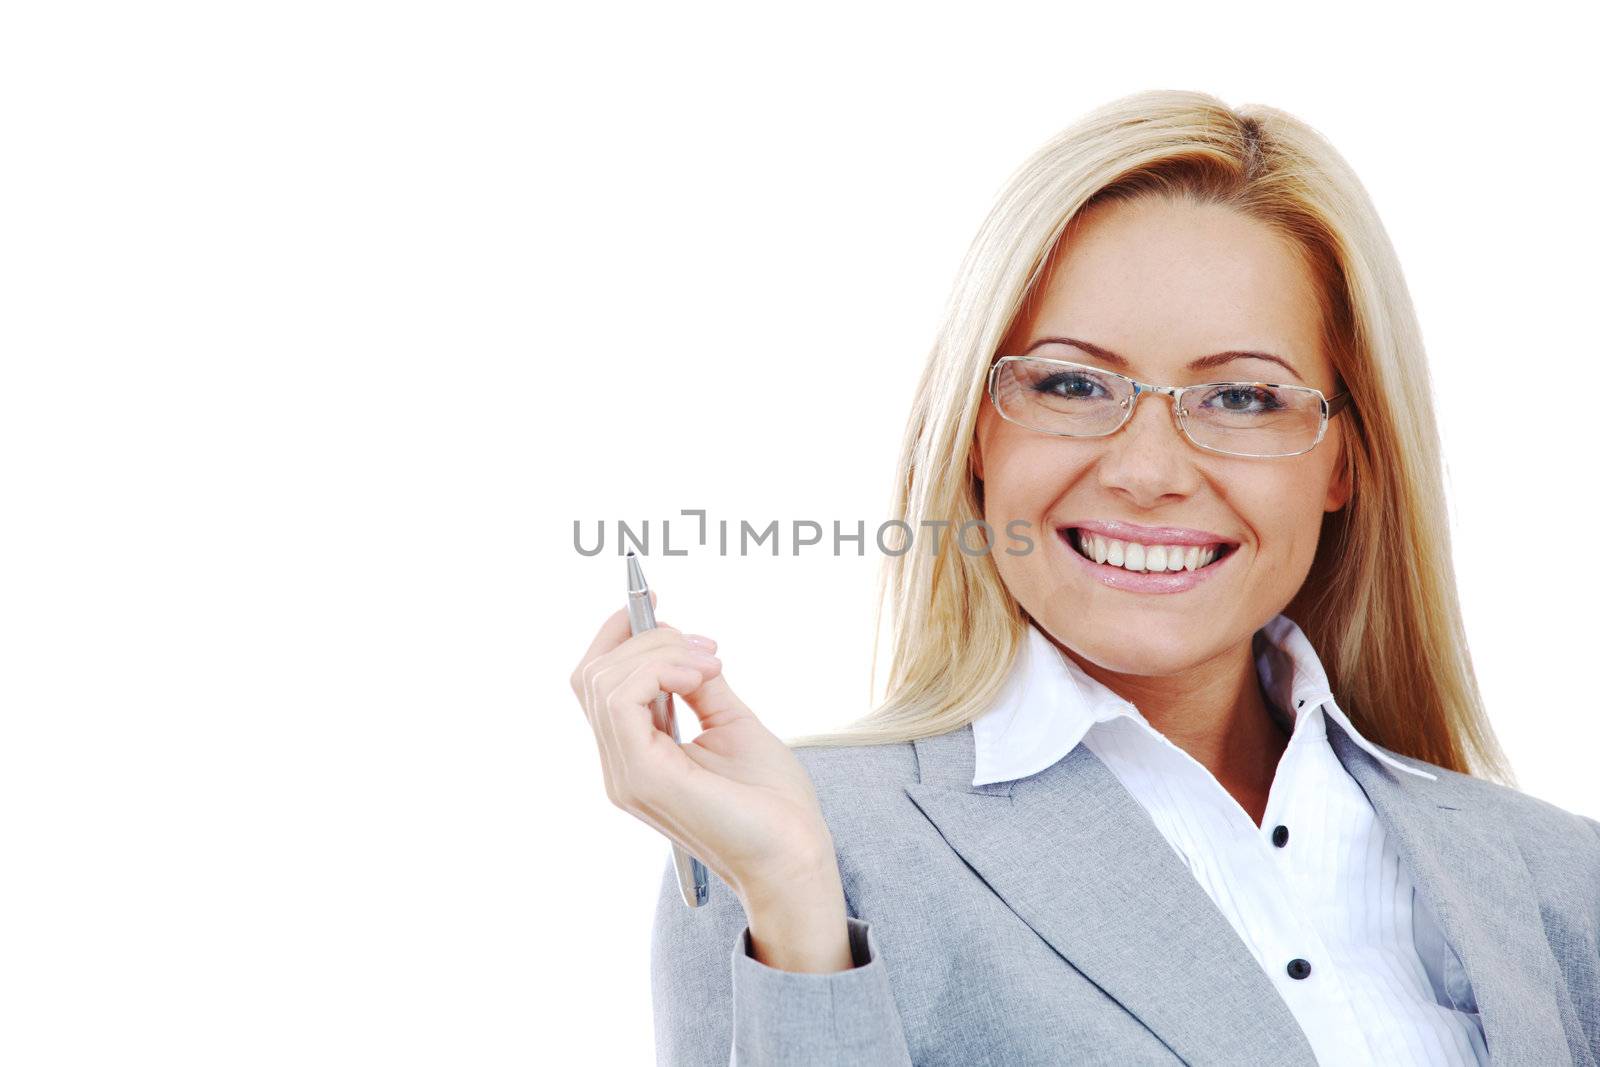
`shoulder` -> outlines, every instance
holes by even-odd
[[[1383,749],[1403,763],[1435,774],[1437,782],[1418,782],[1427,792],[1414,795],[1430,797],[1438,806],[1455,809],[1474,822],[1506,828],[1538,884],[1548,887],[1567,886],[1583,892],[1591,905],[1600,898],[1600,820],[1567,809],[1501,783],[1465,774]]]
[[[1490,780],[1462,773],[1384,749],[1388,753],[1405,764],[1430,772],[1438,778],[1429,791],[1436,794],[1436,802],[1480,815],[1509,821],[1542,839],[1561,838],[1569,848],[1575,844],[1600,848],[1600,822],[1589,816],[1568,810],[1515,788]]]
[[[837,841],[860,836],[872,837],[902,817],[916,813],[904,788],[919,781],[916,751],[912,742],[790,746],[795,755],[810,777],[825,817]]]
[[[814,745],[790,746],[792,750],[818,787],[842,788],[879,783],[909,784],[918,780],[916,750],[911,742],[895,743]]]

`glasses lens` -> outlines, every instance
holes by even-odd
[[[999,409],[1008,419],[1041,432],[1075,436],[1095,436],[1109,433],[1121,423],[1126,402],[1132,391],[1127,381],[1089,367],[1045,359],[1026,358],[1002,362],[996,371],[995,396]]]
[[[1191,437],[1202,446],[1230,453],[1258,456],[1280,456],[1306,452],[1316,443],[1322,423],[1322,401],[1316,391],[1290,386],[1240,382],[1195,387],[1183,394],[1184,422]]]

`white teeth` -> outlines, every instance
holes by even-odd
[[[1120,567],[1131,571],[1167,572],[1190,571],[1202,568],[1215,560],[1220,552],[1221,544],[1207,547],[1174,545],[1147,545],[1131,542],[1125,542],[1077,530],[1075,543],[1081,554],[1099,563]]]

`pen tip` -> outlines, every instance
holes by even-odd
[[[637,556],[631,551],[627,554],[628,584],[629,592],[642,592],[648,590],[645,581]]]

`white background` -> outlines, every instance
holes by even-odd
[[[1458,8],[1135,5],[1123,18],[1057,3],[949,13],[936,8],[322,3],[9,6],[0,33],[1,488],[0,1059],[16,1064],[159,1062],[166,1064],[651,1062],[648,935],[666,841],[606,802],[593,740],[566,680],[601,619],[622,604],[622,562],[574,552],[572,522],[660,519],[700,506],[714,519],[881,521],[912,387],[962,253],[1006,175],[1037,145],[1095,105],[1140,88],[1193,88],[1291,110],[1324,132],[1363,176],[1405,265],[1434,367],[1465,616],[1493,723],[1530,793],[1597,816],[1593,513],[1595,224],[1592,60],[1556,5],[1525,4],[1484,23]],[[718,638],[730,682],[781,736],[838,726],[867,710],[874,556],[658,557],[648,565],[663,620]]]

